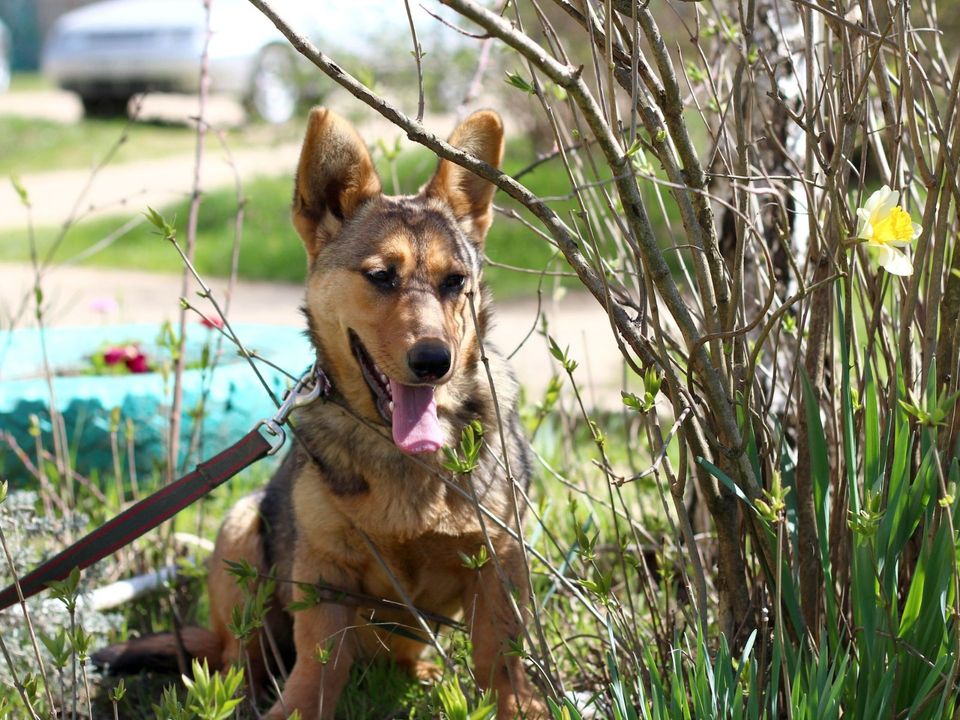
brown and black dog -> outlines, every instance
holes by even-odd
[[[318,107],[310,115],[296,179],[292,221],[305,246],[309,267],[304,311],[319,363],[333,381],[333,399],[303,408],[295,418],[298,441],[266,489],[241,501],[225,518],[210,565],[209,589],[212,630],[184,632],[188,650],[221,668],[244,661],[255,683],[265,679],[264,641],[258,637],[243,646],[228,629],[234,608],[243,604],[245,595],[225,563],[243,560],[265,573],[297,581],[279,583],[268,622],[275,642],[293,647],[296,662],[268,719],[285,718],[296,708],[304,719],[331,718],[354,659],[386,653],[418,677],[434,676],[437,668],[420,659],[425,646],[412,634],[385,631],[391,624],[419,630],[416,620],[405,610],[359,609],[354,604],[306,603],[302,584],[320,582],[447,616],[462,612],[472,640],[477,682],[498,692],[498,719],[547,717],[509,643],[523,632],[520,616],[528,602],[528,572],[519,544],[503,527],[516,528],[515,495],[505,464],[521,485],[529,481],[528,450],[517,417],[517,385],[503,357],[486,345],[496,398],[481,359],[480,342],[488,322],[489,302],[482,280],[484,239],[492,220],[493,185],[445,159],[418,196],[386,197],[363,141],[345,119]],[[496,113],[483,110],[464,120],[449,142],[496,167],[503,157],[503,128]],[[455,476],[441,466],[441,446],[457,446],[463,429],[477,419],[486,431],[477,466],[469,475]],[[101,662],[129,667],[138,652],[136,641],[100,655]],[[496,555],[476,569],[463,561],[487,546],[487,537]],[[310,606],[287,613],[290,603]],[[478,319],[475,323],[469,299],[472,294]],[[490,514],[481,516],[472,497]],[[498,431],[497,403],[504,433]]]

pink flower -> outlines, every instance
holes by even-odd
[[[209,329],[222,329],[224,324],[222,319],[218,317],[212,317],[202,316],[201,321],[202,324]]]
[[[109,296],[100,296],[90,301],[89,308],[93,312],[104,315],[110,314],[115,312],[120,308],[114,298]]]

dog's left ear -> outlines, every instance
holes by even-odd
[[[424,194],[444,201],[449,205],[460,224],[477,245],[482,245],[492,220],[492,198],[496,190],[495,186],[466,169],[447,160],[441,160],[436,173],[424,189]],[[502,121],[497,113],[487,110],[473,113],[455,130],[448,142],[452,145],[498,168],[502,160],[504,146]]]

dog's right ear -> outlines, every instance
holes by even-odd
[[[363,201],[380,194],[381,184],[368,151],[356,131],[345,119],[326,109],[317,107],[310,112],[296,177],[292,212],[294,226],[304,243],[309,258],[312,262],[322,246],[336,236],[345,220],[353,214]]]

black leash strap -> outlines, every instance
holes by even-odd
[[[18,580],[19,592],[16,583],[0,592],[0,611],[9,608],[23,598],[29,598],[42,590],[51,582],[65,579],[74,568],[84,569],[118,550],[157,526],[257,461],[278,451],[285,441],[285,433],[282,427],[292,409],[309,403],[329,391],[329,384],[320,369],[316,366],[287,393],[277,414],[271,419],[262,421],[238,442],[207,461],[199,464],[193,471],[137,503]]]

